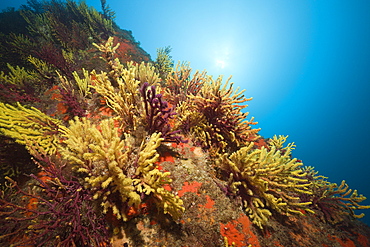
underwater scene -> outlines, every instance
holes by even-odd
[[[134,37],[132,31],[123,29],[117,24],[115,12],[105,0],[100,0],[101,9],[97,10],[83,1],[49,1],[29,0],[18,8],[10,7],[2,9],[0,18],[0,246],[112,246],[116,247],[167,246],[214,246],[235,247],[308,246],[339,247],[370,246],[370,227],[362,221],[370,206],[366,196],[346,182],[346,176],[339,182],[332,181],[329,175],[295,156],[295,150],[301,148],[285,135],[263,136],[260,122],[247,107],[254,100],[228,77],[192,69],[189,62],[174,62],[171,46],[157,48],[155,57],[151,57]],[[219,68],[226,66],[226,61],[217,60]]]

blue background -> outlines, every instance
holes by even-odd
[[[267,1],[233,0],[224,1],[196,0],[180,1],[166,0],[137,0],[133,1],[107,0],[108,5],[116,12],[116,23],[123,29],[132,30],[135,38],[155,60],[157,48],[171,46],[173,59],[177,61],[189,61],[194,70],[207,70],[210,75],[217,76],[221,74],[226,78],[232,75],[236,86],[246,90],[245,96],[254,98],[247,109],[259,124],[261,136],[271,137],[275,134],[280,135],[289,135],[288,142],[296,142],[297,148],[293,154],[296,158],[303,160],[305,166],[314,166],[321,174],[329,177],[329,181],[339,183],[344,178],[351,188],[370,198],[370,130],[370,1],[324,0],[320,1],[294,0]],[[10,6],[17,7],[27,1],[1,0],[0,9]],[[100,0],[86,0],[87,4],[100,9]],[[370,225],[370,211],[363,221]],[[366,200],[365,204],[370,204],[370,200]]]

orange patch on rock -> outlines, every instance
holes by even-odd
[[[206,197],[207,203],[204,205],[200,205],[203,206],[205,208],[209,209],[213,208],[213,207],[215,203],[215,201],[211,199],[209,195],[206,195]]]
[[[104,116],[108,116],[108,117],[112,116],[114,111],[109,107],[104,106],[100,108],[99,109],[100,115]]]
[[[164,185],[163,188],[168,191],[172,191],[172,189],[170,185]]]
[[[222,236],[227,238],[230,244],[231,243],[235,243],[236,247],[248,246],[249,244],[254,247],[260,247],[260,245],[257,237],[252,231],[252,224],[247,216],[243,215],[241,215],[241,217],[236,220],[234,220],[225,224],[221,223],[220,224],[220,231]]]
[[[48,173],[44,171],[40,171],[37,175],[37,176],[41,181],[45,183],[46,182],[52,179],[50,178],[52,177],[47,176],[49,175]]]
[[[166,152],[161,156],[159,158],[159,163],[166,161],[173,162],[175,162],[174,158],[170,153]]]
[[[57,105],[57,112],[60,114],[64,114],[66,113],[68,109],[63,103],[59,102]]]
[[[198,191],[202,184],[203,183],[201,183],[194,181],[192,183],[184,182],[184,184],[181,190],[178,192],[178,196],[181,197],[187,192],[192,192],[198,194],[196,195],[200,195]]]
[[[34,198],[31,198],[29,201],[29,202],[26,207],[28,208],[26,209],[32,210],[36,210],[37,208],[38,199]],[[26,216],[30,216],[34,213],[29,211],[25,213]]]
[[[284,247],[284,246],[280,244],[276,239],[275,241],[273,241],[274,246],[280,247]],[[253,246],[253,245],[252,244],[252,246]]]
[[[62,98],[61,94],[57,91],[57,92],[54,91],[59,90],[59,87],[56,85],[53,86],[53,87],[48,90],[44,93],[46,97],[47,96],[51,96],[49,97],[53,100],[61,100]]]

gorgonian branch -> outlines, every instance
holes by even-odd
[[[186,142],[181,136],[177,135],[181,130],[171,131],[172,128],[170,124],[170,121],[176,113],[174,110],[174,107],[170,107],[167,102],[163,100],[162,94],[157,94],[155,86],[149,87],[149,83],[145,82],[140,89],[140,91],[144,104],[145,113],[146,117],[146,129],[150,135],[157,132],[161,132],[165,142],[175,142],[179,143],[182,142]]]
[[[39,246],[97,246],[102,243],[109,245],[107,228],[103,217],[99,217],[99,213],[94,210],[94,205],[91,191],[85,189],[73,176],[67,177],[62,171],[64,165],[59,167],[47,158],[42,158],[43,163],[48,165],[42,165],[36,162],[42,168],[42,172],[37,176],[33,174],[30,175],[35,186],[29,186],[27,191],[22,188],[14,181],[9,179],[13,189],[10,194],[2,196],[0,200],[0,214],[1,218],[0,233],[1,231],[0,243],[10,242],[18,246],[28,244]],[[11,200],[19,197],[23,199],[21,201]]]

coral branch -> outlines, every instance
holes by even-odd
[[[19,143],[29,148],[37,143],[43,154],[54,154],[59,144],[59,128],[61,124],[59,120],[52,118],[35,108],[27,108],[18,103],[17,106],[0,103],[0,131],[5,135],[14,138]]]
[[[169,122],[173,117],[176,113],[174,111],[174,107],[169,107],[167,102],[163,100],[162,94],[156,94],[156,90],[155,86],[151,86],[149,89],[149,85],[146,81],[142,86],[140,90],[141,95],[143,99],[145,112],[146,116],[146,129],[150,135],[151,134],[158,132],[162,133],[162,136],[166,142],[175,142],[179,143],[181,142],[185,142],[181,137],[177,135],[180,131],[180,130],[171,131],[171,127]]]
[[[312,191],[312,195],[302,195],[302,200],[313,202],[310,206],[320,217],[324,221],[331,223],[337,223],[343,221],[345,217],[360,218],[364,217],[364,213],[357,215],[354,211],[360,209],[369,209],[370,205],[360,205],[360,203],[367,199],[366,197],[360,194],[359,196],[357,190],[348,189],[350,188],[343,180],[339,186],[335,183],[328,182],[326,177],[317,175],[318,172],[315,171],[313,167],[305,167],[306,178],[312,182],[310,188]]]
[[[254,144],[253,142],[248,146],[240,149],[229,156],[226,153],[219,162],[220,167],[228,178],[228,183],[227,192],[241,199],[243,207],[251,219],[253,223],[262,228],[267,222],[273,210],[281,214],[295,214],[302,215],[301,209],[313,212],[306,207],[312,202],[301,202],[299,194],[311,194],[309,188],[310,182],[305,178],[305,174],[300,167],[303,164],[294,159],[290,158],[291,147],[282,155],[273,145],[269,152],[265,147],[253,150]]]
[[[164,139],[160,137],[160,133],[154,133],[148,140],[141,145],[139,154],[136,151],[135,142],[129,134],[125,134],[123,140],[120,138],[118,129],[114,127],[114,123],[112,119],[103,120],[99,128],[83,117],[81,121],[77,117],[75,121],[71,121],[71,126],[63,129],[64,142],[67,146],[61,150],[63,157],[76,166],[76,171],[82,175],[85,187],[94,191],[94,199],[100,200],[103,208],[103,212],[107,213],[110,209],[118,219],[128,220],[127,209],[132,206],[137,208],[142,201],[147,197],[154,197],[157,205],[162,208],[164,213],[169,213],[174,217],[178,217],[178,211],[183,210],[182,205],[182,201],[177,197],[167,191],[163,190],[163,186],[168,184],[172,181],[168,178],[169,173],[159,171],[155,163],[158,159],[159,155],[156,150]]]
[[[75,177],[67,178],[63,173],[64,165],[59,167],[48,159],[39,157],[48,166],[41,166],[42,170],[45,175],[37,176],[32,174],[30,175],[37,187],[27,192],[20,188],[16,182],[10,179],[13,189],[13,194],[6,197],[15,196],[23,198],[23,202],[14,202],[0,198],[0,216],[5,218],[0,227],[1,231],[0,243],[12,243],[17,246],[28,244],[43,246],[46,244],[49,246],[98,246],[103,243],[109,245],[107,230],[105,223],[104,218],[95,211],[91,191],[85,190]]]

